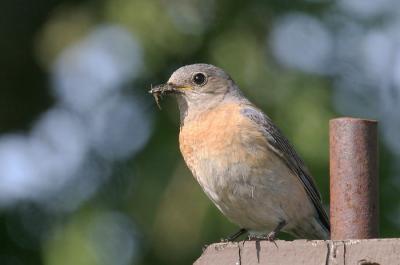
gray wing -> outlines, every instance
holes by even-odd
[[[289,142],[279,129],[272,122],[269,117],[268,117],[259,110],[250,106],[248,106],[242,109],[242,114],[254,121],[256,123],[262,126],[265,131],[265,135],[273,150],[287,165],[299,178],[316,209],[321,223],[330,232],[330,224],[326,213],[322,206],[321,196],[317,189],[314,181],[303,162]]]

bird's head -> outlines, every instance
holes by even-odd
[[[181,112],[194,111],[198,112],[217,105],[226,98],[231,98],[231,96],[240,94],[239,90],[232,79],[230,77],[225,71],[215,66],[208,64],[193,64],[181,67],[174,72],[169,79],[166,84],[160,85],[150,90],[150,93],[156,96],[166,94],[172,94],[176,95]]]

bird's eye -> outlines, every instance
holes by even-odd
[[[195,84],[200,86],[205,84],[207,81],[206,76],[202,73],[197,73],[195,74],[194,74],[192,79]]]

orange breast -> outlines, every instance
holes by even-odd
[[[204,160],[208,160],[212,159],[213,165],[223,168],[231,166],[236,163],[247,161],[247,166],[257,166],[252,164],[262,163],[266,158],[266,149],[267,143],[264,135],[254,123],[240,113],[241,106],[237,104],[224,104],[207,112],[200,114],[197,118],[185,123],[180,132],[180,149],[185,161],[197,179],[198,169],[202,167],[197,164]]]

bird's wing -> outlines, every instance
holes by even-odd
[[[275,126],[268,116],[264,114],[259,110],[252,106],[247,106],[242,109],[242,114],[250,119],[257,124],[262,126],[265,135],[272,149],[299,178],[303,184],[307,193],[317,210],[319,218],[322,224],[330,231],[330,224],[326,213],[322,206],[321,196],[317,189],[314,181],[307,169],[304,163],[286,138],[281,132],[278,127]]]

